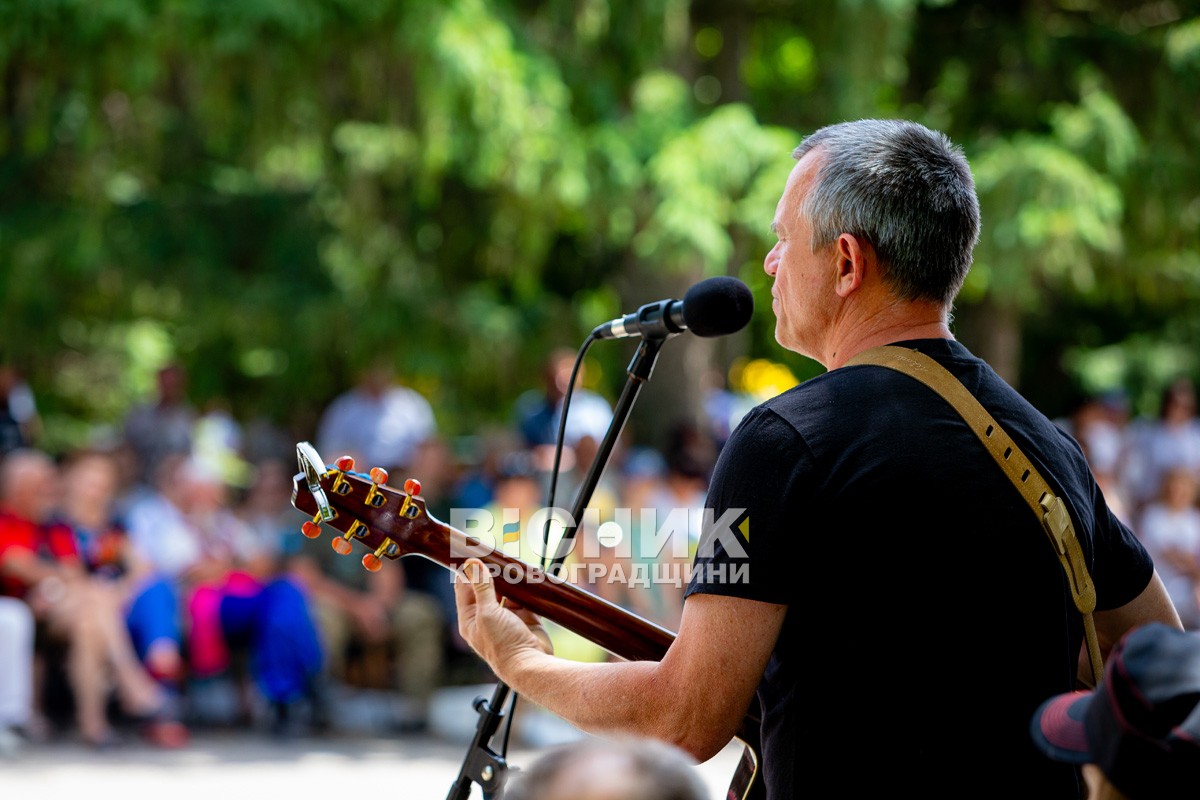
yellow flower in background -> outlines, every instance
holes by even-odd
[[[768,399],[797,385],[799,381],[786,365],[762,358],[752,359],[740,358],[735,360],[730,369],[729,378],[730,386],[734,391],[748,395],[759,401]]]

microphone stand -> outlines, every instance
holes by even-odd
[[[627,369],[627,380],[617,402],[605,436],[576,495],[569,522],[565,528],[553,560],[546,571],[559,575],[564,560],[569,553],[581,519],[626,423],[641,388],[650,378],[659,352],[667,337],[643,337]],[[498,682],[490,701],[481,696],[475,699],[473,706],[479,716],[474,737],[446,800],[468,800],[473,782],[481,787],[485,800],[492,800],[499,789],[508,766],[505,758],[491,749],[490,742],[504,717],[503,706],[512,690],[502,682]]]

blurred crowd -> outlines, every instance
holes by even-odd
[[[335,732],[337,691],[357,687],[387,692],[398,701],[387,706],[388,727],[400,733],[428,726],[431,697],[442,686],[493,679],[457,634],[451,572],[426,559],[406,558],[373,572],[363,569],[360,552],[341,556],[330,544],[335,535],[300,536],[305,516],[291,505],[296,443],[278,430],[250,429],[218,402],[197,408],[189,398],[186,371],[175,363],[159,370],[155,395],[130,409],[117,430],[67,453],[42,450],[35,393],[10,369],[0,379],[0,754],[17,751],[27,741],[73,736],[96,748],[117,747],[134,736],[166,748],[184,747],[197,727],[223,723],[279,736]],[[548,357],[543,383],[523,394],[513,409],[511,425],[473,441],[469,453],[439,430],[431,405],[382,363],[364,368],[358,382],[330,402],[308,438],[327,462],[350,455],[358,472],[384,467],[398,487],[408,477],[418,477],[430,514],[451,522],[460,509],[491,509],[497,522],[526,524],[546,503],[559,428],[563,427],[555,505],[569,509],[613,417],[607,399],[582,387],[571,393],[566,426],[559,423],[575,354],[564,350]],[[617,446],[589,505],[607,517],[616,507],[661,509],[658,525],[672,513],[685,540],[679,548],[658,544],[654,555],[686,561],[696,540],[709,475],[731,419],[675,425],[664,448]],[[630,567],[614,582],[590,573],[591,588],[638,614],[673,629],[679,620],[684,583],[628,582],[641,552],[611,547],[598,559],[609,569],[620,558]],[[583,659],[604,659],[608,655],[564,631],[552,630],[558,645]],[[215,719],[208,699],[217,685],[231,691],[236,701]],[[595,525],[581,525],[580,533],[595,540]]]
[[[333,535],[310,538],[298,534],[305,516],[291,506],[296,444],[280,431],[247,427],[218,402],[198,409],[190,402],[184,368],[172,363],[159,370],[156,394],[129,411],[118,432],[97,443],[62,453],[42,451],[35,393],[9,368],[0,371],[0,755],[29,740],[73,735],[98,748],[113,747],[135,735],[162,747],[184,747],[196,726],[214,724],[203,700],[213,685],[232,687],[236,701],[220,723],[281,735],[334,732],[333,691],[347,686],[381,690],[394,697],[388,726],[400,733],[428,726],[431,698],[440,687],[492,678],[457,635],[451,573],[429,560],[408,557],[372,573],[362,568],[361,553],[342,556],[330,546]],[[562,350],[548,357],[542,383],[518,398],[509,427],[482,437],[468,455],[440,431],[431,405],[382,363],[363,369],[359,382],[331,401],[310,438],[326,462],[349,455],[361,472],[384,467],[396,485],[417,477],[431,514],[451,524],[461,510],[489,509],[499,526],[527,527],[554,485],[556,506],[570,508],[613,418],[609,400],[576,384],[565,426],[561,418],[575,354]],[[708,478],[727,435],[751,402],[714,388],[700,420],[678,420],[660,447],[617,445],[590,499],[597,516],[581,524],[572,561],[590,560],[598,569],[572,573],[592,591],[670,630],[678,626],[688,565],[701,529]],[[1157,416],[1136,418],[1119,392],[1089,398],[1058,423],[1080,443],[1110,507],[1149,548],[1188,629],[1200,630],[1200,428],[1194,384],[1183,378],[1167,387]],[[558,652],[583,659],[607,658],[598,648],[550,625]],[[623,519],[615,538],[595,522]]]
[[[1161,394],[1155,416],[1132,416],[1126,395],[1115,391],[1086,398],[1069,417],[1057,422],[1079,441],[1110,508],[1140,539],[1151,554],[1187,629],[1200,630],[1200,509],[1197,504],[1200,487],[1200,420],[1197,416],[1197,388],[1191,378],[1181,377],[1170,383]]]

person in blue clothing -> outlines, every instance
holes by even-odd
[[[572,392],[570,381],[576,353],[564,347],[554,350],[544,363],[541,388],[527,390],[518,397],[515,406],[516,425],[525,447],[533,451],[539,468],[547,471],[553,462],[552,453],[562,422],[562,411],[569,393],[570,397],[563,435],[563,443],[567,461],[573,461],[575,447],[586,437],[598,442],[602,441],[612,418],[612,407],[606,399],[596,392],[584,387],[585,370],[581,367],[576,386]]]
[[[298,703],[315,699],[325,658],[307,596],[297,580],[278,572],[275,545],[256,536],[253,528],[232,512],[224,479],[209,466],[189,457],[171,457],[162,463],[156,492],[140,500],[129,509],[125,520],[136,551],[160,573],[167,575],[182,604],[189,677],[200,679],[218,676],[231,669],[233,652],[243,650],[249,654],[249,668],[256,685],[273,710],[272,729],[280,734],[291,731],[290,709]]]

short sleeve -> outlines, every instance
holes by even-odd
[[[805,507],[811,503],[813,456],[800,435],[788,422],[768,408],[758,407],[743,419],[722,450],[712,479],[705,510],[705,522],[693,565],[687,594],[708,593],[784,604],[789,601],[791,583],[783,573],[789,564],[794,566],[797,540],[802,534]]]

